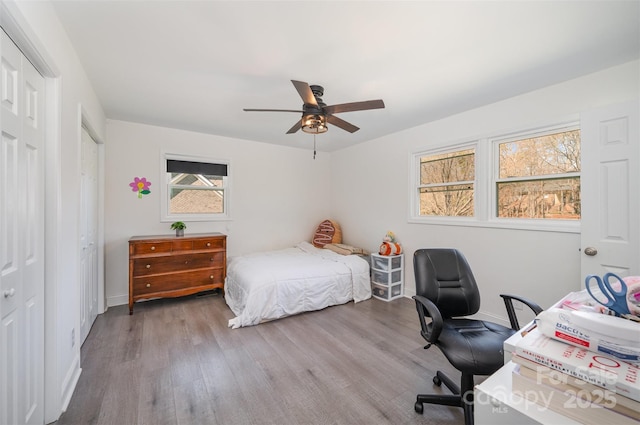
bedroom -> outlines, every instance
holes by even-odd
[[[108,117],[61,25],[52,6],[33,2],[7,2],[3,17],[24,30],[24,40],[30,40],[51,74],[61,76],[58,88],[61,98],[60,119],[51,130],[61,140],[47,153],[52,167],[47,172],[49,197],[46,201],[47,243],[47,290],[54,294],[47,302],[45,333],[55,336],[45,361],[49,418],[54,417],[68,399],[81,368],[79,344],[69,344],[71,334],[80,335],[78,312],[79,257],[77,253],[79,124],[83,116],[104,146],[104,293],[103,306],[126,305],[126,242],[131,235],[169,233],[169,223],[158,220],[160,151],[210,155],[231,160],[233,169],[231,222],[190,223],[187,232],[219,231],[229,236],[229,255],[281,247],[309,239],[317,223],[330,216],[342,225],[345,241],[374,251],[387,230],[394,230],[408,253],[427,244],[458,246],[466,253],[480,281],[487,282],[483,287],[483,314],[504,317],[497,295],[505,285],[503,276],[508,276],[510,290],[536,299],[545,306],[580,284],[580,232],[542,232],[502,228],[423,225],[408,222],[409,186],[409,155],[433,144],[451,143],[531,128],[569,118],[589,107],[616,103],[638,97],[638,52],[616,63],[605,63],[579,76],[564,78],[533,91],[447,115],[405,131],[370,139],[365,143],[328,152],[321,146],[314,160],[309,136],[301,149],[175,128],[172,124],[152,125]],[[242,107],[269,105],[276,95],[284,104],[297,101],[287,80],[306,76],[285,74],[282,94],[255,93]],[[151,194],[140,200],[127,189],[135,176],[148,178],[153,184]],[[284,136],[279,119],[262,123]],[[412,269],[407,263],[407,296],[412,295]],[[326,101],[342,91],[327,86]],[[331,132],[318,136],[318,145],[330,141]],[[358,93],[345,92],[346,100],[359,100]]]

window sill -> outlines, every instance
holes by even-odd
[[[160,222],[172,222],[176,221],[193,222],[214,222],[231,221],[232,219],[227,215],[195,215],[191,214],[189,215],[185,215],[165,216],[161,217]]]
[[[540,220],[524,220],[496,219],[483,221],[472,218],[438,217],[410,217],[407,223],[414,224],[439,225],[448,226],[492,228],[532,231],[556,232],[559,233],[580,233],[580,221],[566,221],[550,220],[546,221]]]

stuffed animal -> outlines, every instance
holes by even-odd
[[[402,248],[400,244],[396,242],[396,238],[394,233],[389,230],[383,238],[383,241],[381,245],[379,250],[379,254],[386,256],[398,255],[402,253]]]

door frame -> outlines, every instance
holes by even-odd
[[[60,176],[61,164],[61,141],[60,132],[61,110],[61,86],[59,69],[17,7],[13,2],[0,1],[0,25],[35,68],[45,78],[45,106],[44,169],[45,180],[44,195],[45,214],[44,249],[45,255],[44,304],[44,349],[47,354],[44,358],[43,372],[44,392],[43,398],[45,423],[49,423],[58,419],[62,410],[62,398],[58,387],[57,346],[58,335],[57,322],[57,311],[59,307],[56,301],[58,282],[58,247],[61,231],[61,216],[60,212],[61,192]]]

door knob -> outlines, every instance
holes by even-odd
[[[597,253],[598,252],[596,248],[592,247],[586,247],[584,250],[585,255],[591,256],[595,256]]]

